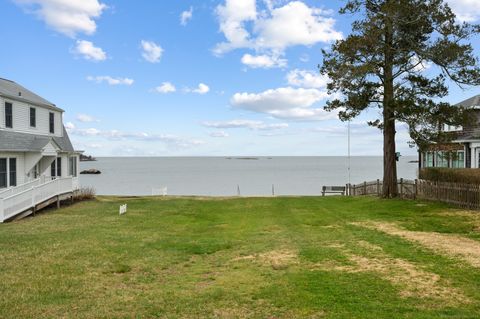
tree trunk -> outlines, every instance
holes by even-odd
[[[392,46],[393,40],[393,23],[390,17],[387,15],[385,22],[385,50],[384,73],[384,88],[383,111],[383,120],[384,126],[383,130],[384,136],[384,166],[383,189],[383,198],[393,198],[398,196],[396,159],[396,152],[395,137],[396,133],[395,122],[395,104],[394,81],[393,75],[394,57],[394,50]]]
[[[384,109],[384,166],[383,189],[383,198],[393,198],[398,196],[397,175],[396,159],[395,130],[395,121],[392,112],[388,109]]]

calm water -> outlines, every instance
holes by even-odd
[[[99,195],[152,195],[152,188],[168,187],[168,195],[186,195],[231,196],[237,194],[237,184],[240,189],[241,195],[271,195],[273,183],[276,195],[319,195],[322,185],[345,185],[348,181],[347,157],[260,157],[256,160],[220,157],[193,157],[171,158],[160,157],[152,158],[123,158],[99,158],[94,162],[81,162],[81,169],[95,168],[101,171],[102,175],[81,175],[80,181],[83,186],[93,186]],[[351,183],[358,183],[382,178],[382,167],[383,159],[379,157],[353,157],[351,161]],[[402,157],[398,165],[398,176],[403,178],[414,179],[417,172],[417,164],[408,162],[417,159],[413,157]]]

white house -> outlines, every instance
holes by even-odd
[[[20,85],[12,81],[0,78],[0,222],[12,217],[28,209],[34,209],[41,203],[64,194],[72,194],[74,190],[78,188],[78,172],[80,152],[74,150],[62,120],[64,110]],[[38,192],[43,192],[42,197]]]
[[[428,167],[463,168],[480,168],[480,95],[478,95],[456,104],[469,109],[474,122],[467,127],[451,127],[445,125],[442,129],[446,132],[450,132],[456,135],[454,140],[450,143],[446,145],[437,145],[429,150],[420,154],[420,168]]]

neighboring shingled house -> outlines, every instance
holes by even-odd
[[[457,136],[451,144],[433,147],[428,151],[420,154],[420,168],[429,167],[469,168],[480,168],[480,94],[457,104],[457,106],[461,106],[470,109],[474,120],[472,124],[467,127],[456,127],[444,126],[443,129],[446,132],[451,132]]]
[[[32,181],[41,177],[46,177],[42,180],[49,180],[53,177],[77,177],[80,153],[75,151],[63,124],[62,117],[64,111],[55,105],[18,84],[12,81],[0,78],[0,189],[14,187]]]

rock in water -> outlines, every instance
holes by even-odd
[[[81,174],[101,174],[101,171],[100,171],[96,169],[86,169],[88,170],[84,170],[79,173]]]

